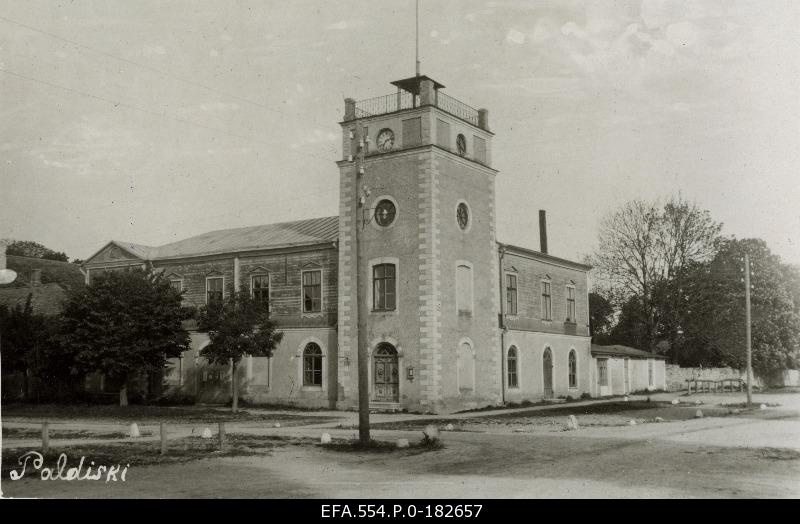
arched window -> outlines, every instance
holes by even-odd
[[[303,352],[303,386],[322,386],[322,349],[314,342],[307,344]]]
[[[460,344],[457,357],[458,361],[458,365],[457,370],[458,374],[457,378],[460,393],[471,393],[474,389],[474,383],[475,379],[474,372],[474,354],[472,346],[465,341]]]
[[[571,350],[569,354],[569,388],[577,388],[577,359],[575,351]]]
[[[517,349],[515,346],[511,346],[508,351],[507,358],[507,380],[509,388],[518,388],[518,372]]]

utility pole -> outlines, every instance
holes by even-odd
[[[746,310],[746,345],[747,367],[747,407],[750,408],[752,403],[752,383],[753,379],[752,366],[751,326],[751,299],[750,294],[751,290],[750,277],[750,264],[749,255],[745,253],[744,258],[745,269],[744,273]]]
[[[365,197],[361,193],[361,184],[365,171],[364,162],[366,137],[362,126],[357,122],[354,138],[357,142],[356,170],[354,184],[355,209],[354,214],[354,237],[356,246],[356,260],[355,291],[357,314],[357,328],[355,338],[357,350],[359,417],[359,440],[361,444],[366,445],[370,442],[369,399],[369,387],[368,370],[369,360],[367,351],[365,301],[361,288],[367,287],[360,284],[363,261],[363,250],[360,234],[364,224],[363,210],[366,202]]]

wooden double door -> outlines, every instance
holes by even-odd
[[[375,350],[373,356],[373,399],[378,402],[399,402],[399,368],[397,350],[390,344],[386,343],[382,343]]]

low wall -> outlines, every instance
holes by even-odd
[[[740,378],[746,380],[746,370],[739,370],[731,368],[716,368],[682,367],[675,365],[666,365],[666,386],[669,391],[678,391],[687,389],[686,381],[690,379],[719,380],[727,378]],[[795,386],[800,385],[800,372],[796,370],[786,370],[767,377],[755,374],[753,384],[758,387],[771,386]]]

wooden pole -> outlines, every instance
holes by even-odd
[[[745,272],[745,285],[746,315],[746,343],[747,365],[747,407],[750,408],[752,403],[752,383],[753,379],[752,368],[751,326],[751,310],[750,287],[750,265],[749,254],[744,254]]]
[[[357,328],[353,338],[357,353],[358,395],[359,415],[359,442],[365,445],[370,442],[369,391],[369,384],[368,369],[369,361],[366,342],[366,319],[365,300],[366,288],[363,284],[361,274],[363,266],[363,243],[360,237],[364,222],[363,212],[367,204],[361,205],[360,184],[363,176],[361,171],[364,166],[364,144],[366,139],[362,125],[359,122],[356,126],[356,137],[358,148],[354,184],[354,216],[354,236],[356,252],[355,276],[354,280],[356,293],[357,323]]]
[[[43,454],[46,455],[49,451],[50,446],[49,441],[49,423],[45,421],[42,425],[42,446]]]
[[[219,437],[219,445],[220,451],[225,451],[225,427],[224,422],[219,422],[219,429],[218,433]]]
[[[160,425],[160,437],[161,441],[160,454],[165,456],[167,453],[167,443],[166,424],[162,422]]]

